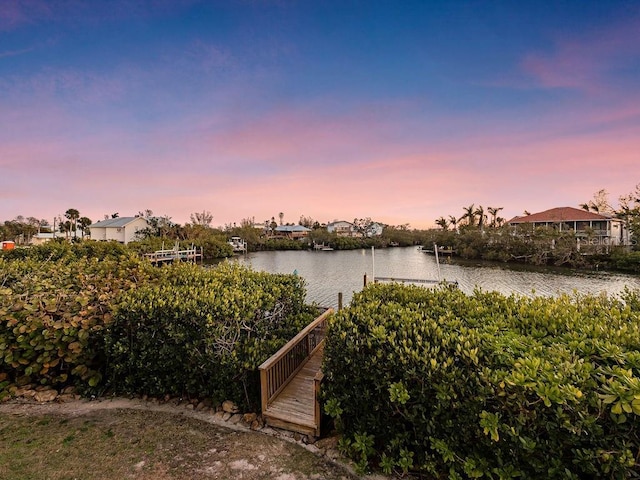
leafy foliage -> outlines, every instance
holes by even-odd
[[[189,264],[176,264],[156,269],[124,247],[114,243],[92,242],[88,244],[52,244],[25,250],[16,258],[0,257],[0,397],[10,394],[20,386],[38,384],[58,387],[73,384],[87,391],[101,391],[108,388],[116,392],[210,396],[217,400],[230,399],[254,408],[259,398],[257,367],[313,318],[316,310],[305,305],[304,279],[294,275],[272,275],[225,263],[212,270]]]
[[[478,291],[470,296],[445,286],[431,290],[418,287],[374,284],[355,296],[350,307],[337,314],[331,321],[325,351],[325,406],[344,432],[343,449],[357,460],[362,471],[374,463],[387,472],[412,470],[442,478],[624,478],[639,474],[635,460],[640,444],[638,431],[640,408],[640,297],[637,292],[626,292],[619,300],[600,296],[562,296],[558,298],[522,298]],[[372,440],[372,448],[363,447],[364,438]]]
[[[121,291],[130,289],[154,276],[153,268],[130,255],[104,255],[105,260],[83,255],[87,250],[77,245],[53,244],[28,250],[33,257],[12,260],[0,257],[0,376],[0,390],[13,386],[37,382],[43,385],[61,386],[74,383],[85,388],[98,386],[102,378],[101,351],[103,329],[111,320],[111,302]],[[49,258],[57,257],[57,261],[41,260],[45,256]]]
[[[236,264],[224,263],[215,269],[206,270],[191,264],[180,264],[166,270],[161,282],[144,285],[119,297],[114,320],[106,334],[110,381],[117,391],[146,393],[154,395],[167,393],[197,396],[211,396],[217,400],[232,399],[249,407],[255,407],[259,398],[259,386],[256,375],[257,367],[313,318],[313,311],[304,306],[305,291],[302,278],[294,275],[277,275],[251,271]]]

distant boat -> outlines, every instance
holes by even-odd
[[[234,253],[246,252],[247,248],[247,243],[242,238],[237,236],[233,236],[227,243],[233,248]]]
[[[443,247],[439,247],[438,246],[437,251],[438,254],[447,255],[451,256],[456,254],[457,253],[454,249],[450,248]],[[435,249],[429,249],[422,247],[424,246],[419,246],[417,250],[423,253],[432,254],[432,255],[436,253]]]

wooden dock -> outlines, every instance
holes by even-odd
[[[318,395],[323,377],[321,368],[327,317],[332,313],[333,309],[328,309],[300,332],[277,352],[260,366],[262,415],[268,425],[304,434],[315,436],[320,436],[321,412]]]
[[[157,265],[168,262],[181,261],[186,261],[195,262],[203,259],[203,253],[202,249],[199,250],[195,247],[190,249],[180,250],[176,248],[168,250],[159,250],[152,253],[145,254],[144,257],[154,264]]]
[[[408,283],[415,283],[432,284],[436,285],[442,282],[440,280],[428,279],[413,279],[409,278],[389,277],[380,277],[376,276],[373,282],[379,282],[377,281],[385,282]]]

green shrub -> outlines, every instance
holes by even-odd
[[[252,271],[236,264],[224,263],[213,269],[205,269],[189,264],[178,264],[164,269],[162,282],[144,285],[121,296],[106,338],[109,363],[110,384],[119,392],[140,393],[155,395],[167,393],[194,396],[209,396],[219,401],[229,399],[254,409],[259,403],[259,387],[257,367],[313,319],[313,311],[304,305],[305,291],[302,278],[294,275],[277,275]]]
[[[30,258],[8,261],[0,257],[0,376],[0,390],[6,395],[10,387],[35,383],[59,387],[72,383],[84,388],[98,386],[102,377],[100,358],[102,347],[102,331],[111,320],[111,302],[120,292],[134,287],[137,283],[147,281],[154,273],[151,267],[128,255],[101,261],[96,258],[76,258],[68,252],[56,261],[44,261]],[[47,249],[35,250],[35,257],[39,257]]]
[[[611,256],[611,261],[615,269],[636,273],[640,273],[640,251],[626,252],[618,250],[614,250]]]
[[[264,242],[256,247],[260,250],[270,251],[277,250],[302,250],[308,247],[308,243],[304,241],[282,238],[269,238]]]
[[[56,245],[55,249],[34,249],[31,258],[7,259],[0,256],[0,398],[10,395],[23,385],[45,385],[59,388],[72,384],[87,392],[98,393],[110,388],[113,392],[210,396],[217,400],[233,399],[239,404],[255,407],[259,398],[258,366],[314,318],[315,309],[304,305],[305,283],[301,277],[254,272],[225,262],[213,270],[190,264],[177,264],[156,268],[129,251],[93,242],[92,248],[77,250],[76,246]],[[80,255],[104,255],[103,260]]]
[[[331,320],[325,351],[325,410],[335,418],[345,434],[341,446],[357,460],[362,470],[373,464],[388,472],[410,470],[443,478],[625,478],[639,473],[634,461],[639,450],[640,378],[640,313],[637,293],[628,292],[620,299],[586,296],[524,298],[477,291],[470,296],[446,287],[431,290],[418,287],[376,284],[355,295],[351,305]]]

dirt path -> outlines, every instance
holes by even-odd
[[[298,436],[268,428],[253,431],[240,415],[230,416],[220,412],[196,411],[193,405],[120,398],[39,403],[31,401],[11,401],[0,404],[0,457],[6,465],[0,466],[0,478],[15,478],[16,472],[24,472],[23,478],[35,478],[44,468],[48,478],[81,478],[104,479],[116,477],[142,479],[228,479],[325,480],[384,479],[380,476],[357,477],[335,450],[335,439],[324,439],[310,445],[304,444]],[[12,458],[43,456],[42,462],[30,476],[26,470],[31,464],[12,464]],[[46,445],[38,445],[38,435],[47,437]],[[85,470],[89,457],[92,465]],[[9,445],[13,443],[6,451],[2,444]]]

